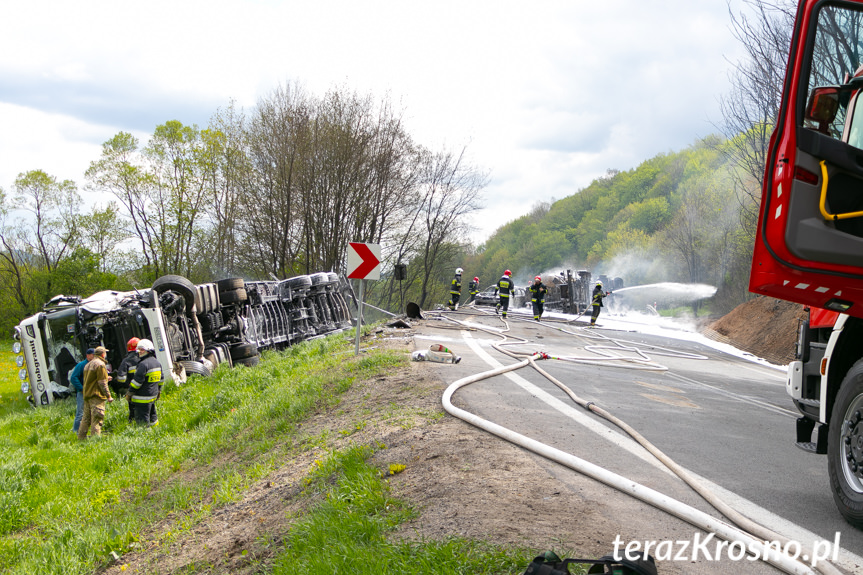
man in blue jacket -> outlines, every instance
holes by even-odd
[[[86,359],[78,362],[71,372],[70,380],[75,390],[76,395],[77,405],[73,426],[73,432],[77,433],[82,419],[84,402],[83,387],[83,376],[84,368],[91,359],[92,361],[95,351],[92,347],[86,350]]]

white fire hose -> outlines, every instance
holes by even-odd
[[[760,558],[787,573],[814,575],[813,568],[824,575],[841,575],[840,571],[830,563],[823,561],[812,567],[770,546],[764,545],[764,541],[777,541],[784,544],[788,539],[750,520],[732,508],[696,480],[684,469],[648,441],[630,426],[593,403],[581,399],[566,386],[537,365],[535,360],[543,358],[542,354],[519,353],[503,349],[504,341],[492,347],[511,357],[528,357],[520,362],[463,378],[451,384],[442,395],[443,408],[450,414],[486,431],[637,498],[732,543],[740,543],[747,550],[758,549]],[[525,436],[454,406],[451,401],[452,396],[460,388],[482,380],[522,368],[530,365],[571,397],[576,403],[619,426],[680,477],[719,511],[740,527],[736,527],[686,504],[589,462]],[[645,369],[649,360],[640,354],[631,367]],[[508,339],[503,333],[472,324],[470,327]],[[618,357],[612,358],[633,362],[633,358]],[[607,357],[598,362],[606,365]],[[653,363],[654,369],[663,367]],[[523,339],[519,342],[510,343],[528,343]],[[464,326],[464,322],[453,320]]]

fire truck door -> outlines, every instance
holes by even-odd
[[[801,0],[790,44],[790,52],[779,114],[767,154],[759,220],[749,289],[757,293],[863,317],[863,96],[858,100],[863,84],[863,1],[827,2],[823,0]]]

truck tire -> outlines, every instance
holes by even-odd
[[[284,280],[285,284],[291,289],[295,290],[300,289],[310,288],[312,286],[312,282],[310,276],[306,275],[301,275]]]
[[[312,286],[326,285],[330,282],[328,274],[323,272],[311,274],[310,278]]]
[[[209,377],[212,375],[211,371],[207,366],[200,362],[196,361],[184,360],[180,360],[179,363],[184,367],[187,374],[195,374],[200,375],[204,377]]]
[[[260,356],[258,355],[253,356],[236,360],[236,364],[245,366],[249,367],[253,367],[259,364],[260,360]]]
[[[240,288],[234,290],[222,292],[220,296],[221,303],[225,305],[235,303],[245,303],[248,299],[248,295],[245,288]]]
[[[828,452],[828,470],[834,502],[842,515],[850,524],[858,528],[863,527],[863,360],[858,360],[847,373],[842,383],[833,406],[829,427]]]
[[[152,284],[151,289],[157,293],[161,294],[167,291],[173,291],[183,296],[185,303],[186,312],[190,312],[194,309],[196,291],[196,287],[193,283],[183,276],[169,274],[160,277]]]
[[[198,315],[206,314],[217,310],[219,305],[218,300],[218,293],[215,284],[209,283],[196,286],[196,295],[195,300],[196,310]]]
[[[219,292],[233,291],[239,289],[245,289],[245,282],[243,278],[226,278],[228,279],[218,280],[216,283]]]
[[[242,343],[231,346],[230,351],[230,356],[235,362],[238,360],[259,355],[258,354],[258,350],[255,344]]]

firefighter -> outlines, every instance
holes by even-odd
[[[602,282],[597,282],[597,283],[592,293],[592,314],[590,324],[594,328],[596,320],[599,316],[601,307],[603,307],[603,298],[612,292],[604,292]]]
[[[539,321],[543,313],[544,301],[547,290],[546,286],[541,282],[541,276],[537,275],[534,279],[534,283],[527,287],[532,295],[532,299],[531,299],[534,317],[535,321]]]
[[[461,276],[463,271],[461,267],[455,269],[455,275],[451,283],[450,293],[451,297],[448,303],[448,307],[452,310],[456,310],[459,302],[461,289]]]
[[[136,337],[133,337],[127,341],[127,354],[120,363],[116,375],[116,383],[118,395],[126,395],[129,389],[131,381],[135,374],[140,358],[137,352],[137,346],[140,340]],[[128,420],[130,423],[134,421],[134,414],[133,407],[131,402],[127,402],[129,411]]]
[[[499,297],[499,302],[496,306],[496,313],[502,313],[503,318],[507,318],[507,313],[511,293],[514,286],[511,278],[512,272],[507,269],[499,280],[495,289],[495,295]]]
[[[479,278],[475,276],[469,284],[469,288],[470,298],[467,303],[470,304],[475,300],[476,296],[479,292]]]
[[[140,359],[133,378],[130,382],[130,388],[126,395],[127,399],[133,406],[135,420],[138,424],[150,427],[159,424],[156,412],[156,402],[160,397],[163,380],[162,368],[158,360],[155,356],[155,349],[151,340],[143,339],[138,342],[136,349]]]

